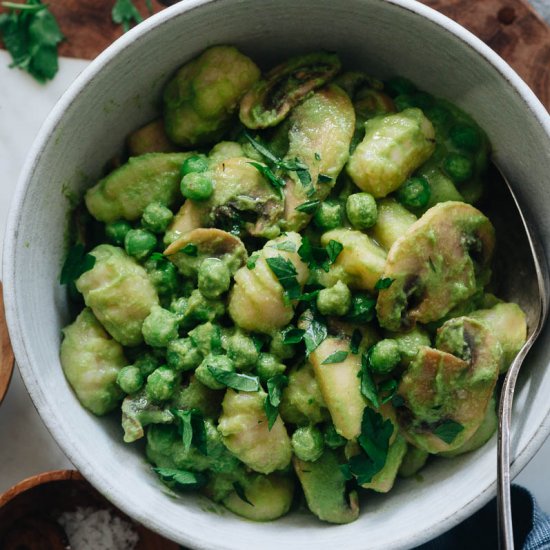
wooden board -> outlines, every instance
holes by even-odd
[[[5,318],[2,291],[2,285],[0,282],[0,403],[1,403],[8,389],[12,374],[14,365],[14,357],[10,342]]]
[[[532,88],[547,108],[550,108],[550,28],[525,0],[420,0],[425,4],[456,20],[479,37],[511,64],[514,68]],[[115,0],[58,0],[49,3],[50,9],[58,19],[62,30],[67,39],[60,46],[61,55],[86,59],[92,59],[122,34],[122,28],[111,21],[111,10]],[[153,11],[157,12],[174,3],[174,0],[152,0]],[[148,16],[145,0],[135,0],[135,4],[144,18]]]

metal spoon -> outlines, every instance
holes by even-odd
[[[2,285],[0,282],[0,403],[1,403],[8,389],[12,374],[14,365],[14,357],[9,338],[9,336],[5,319],[2,292]]]
[[[490,178],[490,191],[485,195],[491,199],[485,210],[495,225],[498,240],[505,248],[502,254],[495,255],[502,264],[497,271],[503,275],[502,286],[499,293],[509,300],[518,303],[527,316],[528,339],[508,369],[502,388],[499,408],[497,509],[498,513],[499,545],[500,549],[513,550],[514,545],[510,485],[510,431],[514,391],[519,372],[525,358],[541,331],[547,317],[550,283],[548,268],[543,248],[533,227],[522,210],[510,185],[502,173],[495,168],[494,177]]]

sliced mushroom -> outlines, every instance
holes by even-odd
[[[329,82],[339,71],[342,66],[337,54],[325,52],[315,52],[306,55],[294,57],[272,69],[267,75],[265,79],[258,82],[245,94],[241,101],[240,108],[240,120],[246,126],[253,129],[265,128],[277,125],[288,115],[289,111],[311,92]]]
[[[359,512],[359,503],[357,494],[354,490],[346,496],[346,480],[341,470],[337,454],[333,451],[327,449],[316,462],[306,462],[294,457],[293,462],[294,468],[302,486],[309,509],[320,519],[331,523],[340,524],[349,523],[357,519]]]
[[[483,324],[466,316],[449,320],[438,331],[436,341],[437,349],[422,347],[404,375],[397,391],[404,401],[403,405],[397,408],[397,417],[403,434],[412,444],[431,453],[454,450],[464,444],[476,431],[483,421],[497,380],[502,354],[500,344]]]
[[[199,228],[188,232],[168,246],[164,253],[183,275],[189,277],[196,276],[199,266],[205,258],[219,258],[226,264],[232,276],[246,261],[248,256],[245,246],[239,238],[225,231],[214,228]],[[196,248],[189,253],[187,248],[191,245]]]
[[[410,328],[417,322],[426,323],[439,320],[454,307],[469,298],[487,283],[490,273],[490,265],[495,242],[494,229],[490,221],[476,208],[462,202],[446,202],[434,206],[409,228],[407,232],[391,246],[382,276],[391,280],[391,286],[380,291],[377,302],[377,312],[380,325],[389,330],[400,331]]]
[[[338,176],[349,157],[349,149],[355,126],[355,115],[352,103],[347,94],[339,86],[331,85],[315,93],[294,109],[290,118],[289,147],[285,159],[290,162],[298,161],[308,168],[303,174],[307,173],[306,180],[300,178],[297,172],[289,172],[284,190],[285,202],[283,229],[300,231],[308,222],[311,216],[295,210],[297,206],[312,199],[324,200],[334,185]]]

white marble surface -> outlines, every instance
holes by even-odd
[[[13,191],[26,154],[40,126],[57,99],[86,65],[85,61],[62,59],[59,72],[54,81],[46,85],[37,84],[28,76],[20,71],[8,69],[9,57],[4,51],[0,51],[0,253],[4,235],[5,223]],[[33,406],[19,375],[16,370],[7,396],[0,409],[0,492],[26,477],[43,471],[71,467],[70,463],[46,430]],[[547,466],[550,462],[550,440],[548,440],[531,462],[519,476],[517,482],[527,487],[534,493],[543,509],[550,514],[550,478],[547,474]],[[550,0],[535,0],[546,14],[550,18]]]

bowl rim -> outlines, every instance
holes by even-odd
[[[12,201],[5,232],[2,271],[7,324],[19,370],[32,401],[48,431],[87,480],[118,508],[131,517],[139,516],[138,522],[170,539],[174,534],[166,527],[139,513],[130,499],[125,499],[109,490],[109,484],[94,469],[93,464],[82,455],[75,441],[59,431],[54,415],[40,414],[49,410],[39,386],[33,383],[33,377],[23,331],[18,321],[15,262],[18,225],[28,186],[50,135],[54,132],[68,107],[77,100],[89,82],[122,51],[154,29],[166,23],[173,17],[199,9],[204,5],[217,3],[221,0],[190,0],[175,4],[150,17],[123,35],[106,49],[82,71],[57,102],[40,129],[26,157]],[[413,13],[436,25],[473,50],[491,67],[497,71],[533,115],[550,140],[550,115],[535,94],[509,64],[472,33],[451,19],[431,8],[414,0],[358,0],[366,2],[386,3]],[[414,539],[396,541],[397,549],[413,543],[417,545],[430,540],[460,523],[488,502],[496,493],[496,459],[495,455],[495,479],[485,484],[482,490],[460,509],[450,514],[442,521],[421,533]],[[527,444],[512,457],[511,472],[512,478],[518,475],[532,458],[550,434],[550,406],[539,428]],[[201,550],[225,550],[219,546],[207,543],[192,532],[180,533],[181,542]]]

